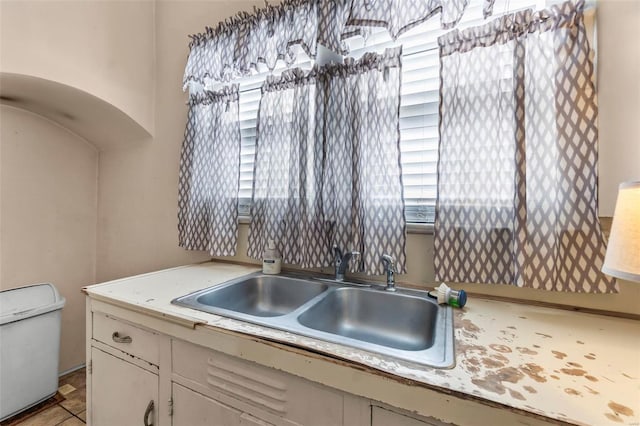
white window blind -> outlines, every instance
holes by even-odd
[[[400,116],[401,154],[406,220],[413,223],[434,223],[437,182],[439,79],[439,58],[437,38],[444,33],[437,16],[405,33],[394,42],[385,29],[375,28],[367,38],[355,37],[346,41],[350,49],[350,56],[357,58],[370,51],[382,53],[386,47],[403,45],[403,61]],[[260,88],[269,72],[261,72],[240,80],[240,124],[242,136],[241,156],[240,199],[239,214],[245,216],[249,215],[253,177],[257,115],[261,93]],[[548,0],[496,0],[492,19],[504,13],[531,7],[544,7]],[[482,16],[483,0],[471,0],[457,29],[486,23]],[[307,69],[312,66],[311,61],[300,51],[296,66]],[[280,62],[274,73],[278,73],[287,67]]]

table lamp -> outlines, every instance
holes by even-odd
[[[640,181],[635,182],[628,182],[620,184],[611,230],[602,271],[608,275],[627,280],[640,282]]]

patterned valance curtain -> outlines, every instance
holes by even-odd
[[[205,32],[191,36],[190,52],[185,70],[183,82],[185,88],[191,81],[205,86],[209,80],[220,82],[226,82],[238,77],[250,74],[260,63],[266,65],[271,71],[275,68],[277,60],[281,59],[290,65],[295,60],[294,45],[299,45],[310,58],[315,58],[318,27],[318,14],[319,0],[286,0],[281,4],[254,9],[253,13],[242,12],[218,24],[215,28],[207,27]]]
[[[392,38],[396,39],[402,33],[427,20],[436,14],[440,14],[441,27],[445,29],[452,28],[459,22],[468,4],[468,0],[352,0],[351,2],[347,24],[351,26],[381,26],[387,28]]]
[[[237,240],[238,193],[240,165],[239,89],[237,85],[233,85],[216,92],[205,92],[190,96],[189,102],[188,119],[181,154],[179,182],[178,217],[179,245],[187,250],[206,250],[213,256],[235,256]]]
[[[400,160],[399,106],[400,98],[401,48],[389,49],[382,55],[367,53],[359,61],[347,60],[344,65],[326,65],[320,77],[322,82],[321,93],[326,118],[323,122],[325,161],[323,189],[325,218],[332,223],[331,242],[345,250],[355,250],[361,253],[356,262],[352,262],[352,270],[375,274],[384,273],[380,258],[384,252],[396,258],[398,272],[406,272],[406,230]]]
[[[299,69],[283,72],[281,77],[269,77],[263,85],[258,120],[253,193],[249,234],[248,255],[253,258],[260,259],[269,240],[274,240],[281,253],[285,263],[299,265],[304,268],[329,266],[330,252],[328,234],[328,226],[323,219],[321,186],[322,182],[323,151],[322,128],[317,124],[323,122],[322,105],[316,105],[316,79],[315,72],[308,74]]]
[[[617,292],[616,282],[601,273],[605,247],[597,215],[597,109],[591,55],[583,20],[583,4],[581,0],[576,4],[568,2],[536,13],[530,10],[504,16],[483,26],[449,33],[439,39],[441,61],[440,102],[440,152],[438,172],[438,197],[435,227],[435,264],[437,281],[511,283],[519,286],[562,291],[587,292]]]
[[[383,273],[380,255],[386,253],[396,257],[398,271],[405,271],[405,223],[402,190],[399,143],[400,61],[401,49],[392,49],[381,55],[369,54],[357,61],[348,58],[345,64],[331,64],[315,68],[306,74],[300,70],[287,71],[280,78],[269,78],[262,88],[263,96],[260,105],[248,255],[259,259],[269,238],[277,241],[285,262],[308,267],[329,266],[332,261],[331,247],[335,244],[344,250],[356,250],[361,253],[360,262],[352,262],[352,270],[375,274]]]
[[[371,32],[371,27],[386,27],[394,39],[405,31],[437,14],[441,15],[442,28],[451,28],[460,20],[469,0],[285,0],[277,5],[254,9],[253,13],[242,12],[220,23],[215,27],[209,27],[202,33],[191,36],[190,52],[184,74],[183,83],[185,90],[192,82],[200,89],[207,86],[212,82],[227,82],[235,78],[249,74],[261,64],[273,71],[279,58],[291,65],[296,60],[294,46],[299,46],[313,60],[316,56],[318,42],[338,54],[346,55],[348,51],[344,39],[359,34],[365,36]]]

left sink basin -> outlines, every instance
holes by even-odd
[[[214,313],[218,313],[222,310],[258,317],[274,317],[286,315],[327,290],[328,286],[324,283],[282,276],[272,276],[258,275],[246,277],[231,281],[226,284],[209,288],[175,299],[173,303]]]

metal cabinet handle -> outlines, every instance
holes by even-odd
[[[149,418],[154,409],[154,402],[155,401],[151,400],[148,405],[145,411],[143,420],[144,424],[144,426],[154,426],[152,425],[154,424],[149,422]]]
[[[129,336],[120,336],[118,332],[117,331],[112,333],[112,340],[117,343],[132,343],[132,338]]]

